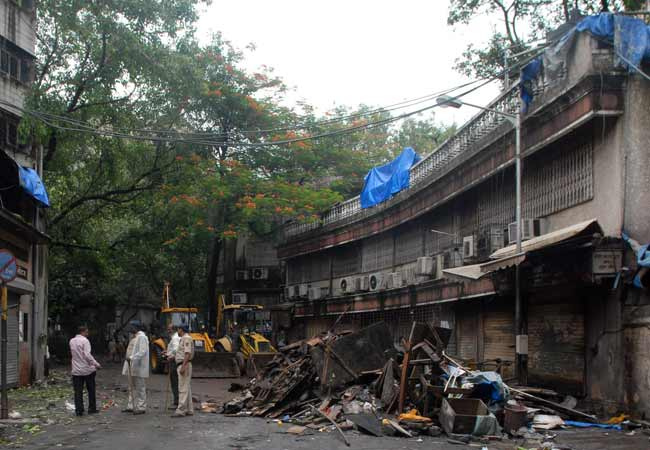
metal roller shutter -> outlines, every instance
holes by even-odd
[[[7,381],[10,386],[18,384],[18,310],[17,306],[18,302],[17,298],[10,292],[8,301],[9,307],[7,333],[8,340],[7,347]],[[0,320],[0,332],[1,330],[2,324]]]
[[[473,308],[459,308],[456,312],[456,344],[457,356],[465,360],[477,361],[478,357],[478,311]]]
[[[483,317],[484,337],[484,352],[483,359],[488,360],[499,359],[510,362],[510,365],[503,365],[502,370],[502,377],[506,379],[514,376],[515,347],[514,324],[514,313],[512,305],[503,302],[498,303],[490,303],[486,304]]]
[[[585,359],[584,312],[583,303],[574,299],[568,299],[563,301],[530,304],[528,318],[529,342],[529,383],[552,388],[564,393],[579,395],[584,395]]]

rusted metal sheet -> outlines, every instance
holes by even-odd
[[[534,300],[529,304],[528,321],[529,349],[529,383],[576,395],[584,395],[585,367],[585,341],[584,304],[573,296],[568,296],[563,299],[555,299],[543,303],[541,299]]]

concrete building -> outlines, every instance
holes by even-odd
[[[0,121],[0,248],[8,249],[16,256],[18,264],[18,278],[9,284],[8,356],[8,380],[11,385],[24,385],[43,377],[47,335],[47,237],[44,233],[44,218],[40,203],[30,192],[21,185],[19,167],[33,169],[36,175],[42,175],[41,150],[19,140],[18,127],[26,93],[34,76],[35,28],[36,20],[34,2],[29,0],[0,0]]]
[[[344,326],[359,327],[386,320],[396,339],[407,335],[413,319],[454,328],[449,352],[470,364],[490,370],[498,368],[506,380],[515,376],[515,265],[521,270],[524,330],[518,351],[527,359],[527,382],[577,396],[611,413],[621,409],[650,414],[650,359],[646,350],[650,334],[650,298],[646,291],[613,281],[624,265],[635,271],[634,253],[620,240],[623,229],[642,244],[650,241],[650,159],[647,152],[650,139],[650,82],[617,66],[613,49],[584,32],[577,34],[558,73],[541,75],[529,87],[536,93],[522,121],[524,252],[515,253],[513,223],[515,219],[515,136],[513,125],[495,111],[480,111],[455,134],[410,169],[410,187],[375,207],[362,210],[358,197],[339,204],[324,214],[322,224],[293,224],[285,227],[285,241],[279,248],[279,257],[287,263],[285,297],[295,308],[293,339],[327,330],[344,310]],[[516,83],[487,106],[492,109],[515,114],[520,107],[520,86]]]

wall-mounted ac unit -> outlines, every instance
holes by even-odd
[[[386,288],[389,289],[393,289],[398,288],[403,286],[403,281],[402,272],[393,272],[388,274],[386,281]]]
[[[249,271],[247,270],[236,270],[235,273],[235,279],[238,281],[244,280],[248,280],[249,278]]]
[[[367,292],[369,289],[369,276],[365,275],[367,276],[363,276],[355,277],[355,290],[358,291],[363,292]]]
[[[291,298],[296,298],[300,297],[300,285],[295,285],[290,287],[292,293]]]
[[[323,292],[321,287],[311,287],[309,288],[308,289],[308,299],[311,300],[316,300],[320,299],[324,297]]]
[[[462,253],[461,251],[462,249],[453,248],[444,252],[444,265],[443,269],[459,267],[463,265]]]
[[[300,284],[302,285],[299,285],[298,297],[304,298],[308,296],[308,293],[309,285],[305,284]]]
[[[472,235],[463,237],[463,241],[462,254],[463,260],[470,260],[476,257],[476,241],[475,236]]]
[[[269,274],[268,268],[261,267],[251,268],[251,278],[254,280],[264,280],[268,279],[268,272]]]
[[[430,276],[434,274],[434,258],[427,256],[417,258],[417,263],[415,273],[418,276]]]
[[[384,273],[379,272],[379,273],[370,274],[369,277],[369,290],[372,291],[376,291],[385,289],[384,278]]]
[[[339,280],[339,292],[342,294],[347,294],[352,293],[356,291],[355,286],[354,278],[352,277],[346,277]]]
[[[546,228],[547,224],[546,219],[522,219],[521,240],[528,240],[546,233]],[[516,243],[516,222],[508,224],[508,240],[510,244]]]
[[[489,255],[498,250],[506,245],[504,237],[505,234],[502,226],[487,226],[482,229],[478,236],[477,247],[477,258],[482,261],[488,259]]]
[[[246,293],[238,292],[233,292],[232,295],[232,303],[235,304],[246,304],[247,302],[247,295]]]
[[[405,286],[406,285],[411,285],[416,284],[417,281],[416,276],[416,267],[411,266],[407,268],[402,271],[402,280]]]

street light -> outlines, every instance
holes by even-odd
[[[516,192],[516,254],[522,253],[521,232],[521,155],[521,118],[519,110],[516,114],[510,113],[465,102],[456,97],[444,95],[436,98],[436,103],[442,107],[448,107],[459,108],[464,105],[498,114],[506,118],[515,127],[515,162],[516,182],[515,186]],[[516,365],[519,382],[524,385],[527,383],[527,367],[528,339],[527,330],[522,329],[523,319],[523,307],[521,299],[520,284],[520,268],[518,263],[515,267],[515,319],[516,341]]]

